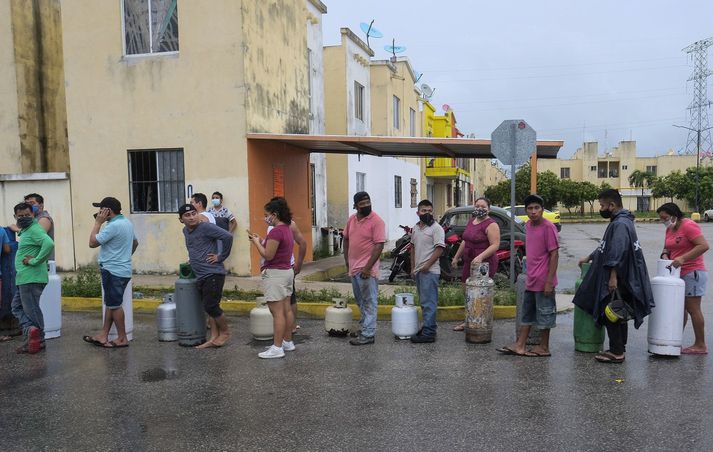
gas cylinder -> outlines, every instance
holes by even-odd
[[[347,304],[347,300],[344,298],[333,298],[334,305],[326,309],[325,318],[325,329],[329,336],[341,337],[345,337],[349,332],[352,327],[353,321],[353,311]]]
[[[273,325],[273,317],[268,307],[264,297],[257,297],[256,302],[256,307],[252,308],[250,312],[250,331],[255,340],[262,341],[272,340],[274,332]]]
[[[495,283],[489,276],[489,263],[471,263],[471,276],[466,280],[465,327],[465,338],[466,342],[475,343],[489,343],[492,339],[493,317],[493,304],[495,292]]]
[[[391,313],[392,329],[393,334],[399,339],[408,339],[418,333],[418,312],[414,305],[414,295],[410,293],[397,293],[395,296],[395,305],[392,309]]]
[[[521,312],[525,294],[527,277],[526,266],[526,257],[523,257],[522,262],[522,271],[518,276],[516,282],[516,342],[518,338],[521,326]],[[540,342],[540,337],[539,330],[533,325],[530,330],[526,344],[529,345],[538,345]]]
[[[176,312],[176,305],[173,299],[173,293],[165,295],[162,303],[158,306],[156,316],[158,340],[164,342],[178,341],[177,331]]]
[[[574,323],[573,332],[575,343],[575,350],[581,352],[592,353],[596,353],[600,351],[604,342],[605,336],[605,329],[597,327],[593,318],[590,314],[575,305],[574,308]],[[577,291],[590,267],[591,263],[583,263],[581,269],[581,273],[575,284],[575,292]]]
[[[648,319],[648,352],[658,355],[680,356],[682,343],[685,297],[685,283],[680,277],[680,268],[671,267],[672,260],[659,260],[657,266],[657,276],[651,279],[651,284],[655,305]]]
[[[55,338],[60,337],[62,321],[61,296],[61,281],[56,272],[56,266],[55,261],[48,261],[49,271],[48,282],[43,291],[40,298],[40,307],[44,320],[44,331],[45,339]]]
[[[125,330],[127,338],[129,341],[133,340],[133,291],[132,280],[130,279],[124,291],[121,306],[124,312],[125,322]],[[112,341],[118,338],[118,334],[116,329],[116,325],[113,324],[108,335],[108,340]],[[102,304],[103,319],[106,314],[106,306]],[[102,286],[102,299],[104,296],[104,290]]]
[[[176,306],[176,313],[177,333],[179,345],[184,346],[193,346],[201,344],[206,341],[206,323],[204,310],[197,287],[197,280],[194,278],[186,278],[186,276],[192,276],[192,270],[189,274],[182,269],[181,274],[175,285],[174,299]]]

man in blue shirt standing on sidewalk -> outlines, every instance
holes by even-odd
[[[98,203],[93,203],[93,207],[99,207],[100,211],[96,214],[93,228],[90,234],[89,243],[90,248],[101,247],[98,260],[100,268],[106,313],[102,331],[94,336],[83,336],[84,340],[89,343],[106,348],[118,348],[127,347],[129,343],[125,328],[125,316],[122,306],[124,292],[132,276],[132,266],[131,257],[139,242],[135,239],[133,226],[131,222],[121,214],[121,204],[116,198],[107,197]],[[108,337],[112,324],[116,325],[117,339],[108,342]],[[102,224],[106,222],[106,226],[100,231]]]

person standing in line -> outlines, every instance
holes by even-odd
[[[195,347],[199,349],[216,348],[224,346],[229,340],[231,336],[226,317],[220,306],[225,280],[226,270],[223,262],[229,257],[233,243],[233,235],[221,228],[202,219],[195,206],[191,204],[184,204],[178,209],[179,221],[184,224],[183,233],[191,267],[197,278],[197,288],[205,310],[209,317],[211,336],[206,342]]]
[[[555,288],[557,284],[558,251],[559,245],[557,230],[553,224],[543,217],[544,209],[544,201],[540,196],[533,194],[525,197],[524,204],[529,220],[525,225],[526,233],[527,276],[520,321],[521,326],[517,342],[497,350],[504,354],[514,354],[519,356],[536,357],[547,357],[551,356],[549,348],[550,330],[556,326],[556,309]],[[527,351],[526,345],[532,325],[536,326],[540,333],[540,344]]]
[[[436,222],[433,216],[433,204],[428,200],[424,199],[418,203],[417,210],[419,221],[413,228],[411,239],[412,247],[410,252],[412,265],[411,275],[415,280],[423,315],[423,325],[417,335],[411,337],[411,343],[430,343],[436,341],[437,327],[436,319],[438,302],[438,291],[440,275],[440,267],[439,260],[445,248],[445,233],[441,225]]]
[[[619,364],[624,362],[628,332],[627,321],[630,315],[634,320],[634,326],[637,330],[643,322],[644,317],[650,314],[654,302],[645,260],[634,224],[634,216],[627,210],[623,208],[621,196],[616,189],[608,189],[599,193],[600,214],[603,218],[611,220],[599,245],[589,256],[580,259],[579,265],[591,261],[591,265],[573,299],[573,303],[591,315],[599,327],[606,326],[610,349],[594,356],[598,362]],[[624,310],[630,313],[615,321],[605,315],[605,308],[614,300],[617,308],[623,304]]]
[[[99,209],[89,239],[89,248],[100,248],[98,259],[100,269],[103,291],[103,300],[106,310],[101,332],[93,336],[84,336],[83,340],[91,344],[105,348],[124,348],[129,346],[125,325],[125,313],[122,306],[125,290],[132,277],[132,256],[138,246],[138,242],[135,237],[133,225],[121,212],[121,204],[118,199],[111,197],[105,197],[100,202],[91,204]],[[113,324],[116,328],[117,336],[115,340],[109,341],[108,337]]]
[[[223,206],[223,197],[222,193],[215,191],[212,195],[211,203],[211,207],[206,211],[213,215],[216,220],[216,225],[219,218],[223,218],[227,220],[228,224],[228,231],[233,235],[237,226],[237,221],[234,215],[230,210]]]
[[[32,211],[33,215],[38,221],[38,222],[46,232],[50,238],[54,241],[54,222],[48,211],[44,210],[44,197],[36,193],[32,193],[24,196],[24,202],[32,206]],[[11,230],[16,233],[21,229],[16,225],[10,225]],[[55,258],[54,248],[48,260],[54,260]]]
[[[13,207],[20,237],[19,247],[16,255],[15,264],[17,270],[16,277],[17,290],[12,301],[12,313],[17,318],[22,330],[24,340],[22,345],[16,349],[16,353],[24,353],[35,354],[44,348],[44,320],[40,305],[40,297],[48,281],[48,270],[47,263],[48,257],[54,247],[54,243],[34,217],[31,205],[23,202]]]
[[[690,314],[695,338],[692,346],[683,348],[680,353],[685,354],[703,355],[707,353],[704,331],[704,319],[701,307],[701,301],[706,292],[708,276],[703,257],[709,246],[699,226],[695,221],[685,218],[679,207],[674,203],[665,203],[656,210],[666,228],[665,235],[665,246],[660,257],[664,259],[673,260],[672,267],[681,268],[681,277],[685,283],[685,300],[684,329]]]
[[[459,258],[463,255],[462,280],[463,287],[465,291],[465,282],[470,276],[472,262],[489,264],[489,275],[491,279],[496,273],[499,261],[496,253],[500,245],[500,229],[497,223],[488,216],[490,208],[490,201],[484,197],[476,199],[472,214],[473,220],[469,221],[463,234],[461,243],[451,262],[452,268],[457,268]],[[453,328],[454,331],[464,331],[465,323],[461,323]]]
[[[1,227],[0,228],[8,240],[7,247],[3,244],[2,248],[3,252],[0,256],[0,262],[2,285],[0,311],[0,328],[10,334],[0,336],[0,342],[11,341],[13,337],[21,334],[18,320],[12,315],[11,308],[11,303],[17,289],[15,281],[16,270],[14,265],[18,244],[16,238],[16,234],[11,226]]]
[[[216,221],[214,215],[206,210],[208,201],[206,195],[202,193],[194,193],[191,198],[191,203],[196,210],[200,215],[199,219],[203,222],[208,222],[215,225]]]
[[[292,339],[292,332],[294,321],[292,311],[290,307],[290,298],[294,290],[294,272],[291,261],[294,244],[294,239],[290,227],[292,220],[292,214],[284,198],[274,198],[264,206],[265,215],[264,219],[265,223],[272,228],[263,241],[258,234],[247,231],[253,244],[262,258],[261,268],[264,296],[273,318],[274,343],[266,350],[257,355],[266,359],[285,357],[285,351],[294,351],[296,347]]]
[[[375,339],[377,316],[379,260],[386,240],[385,223],[372,209],[370,197],[367,192],[362,191],[355,194],[353,198],[355,213],[350,216],[344,229],[344,258],[348,273],[351,277],[355,300],[360,309],[361,315],[359,323],[360,329],[356,337],[350,340],[350,344],[356,346],[373,344]]]

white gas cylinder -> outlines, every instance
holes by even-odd
[[[657,276],[651,279],[651,284],[655,305],[648,317],[648,352],[659,355],[680,356],[681,352],[683,329],[685,294],[685,283],[680,277],[680,268],[673,268],[670,260],[659,260],[657,266]]]
[[[347,300],[344,298],[333,298],[334,305],[326,309],[325,316],[325,330],[329,336],[344,337],[350,332],[353,322],[353,311],[347,304]]]
[[[43,291],[40,298],[40,307],[44,320],[44,329],[45,339],[55,338],[60,337],[62,321],[61,296],[61,282],[60,278],[56,273],[56,265],[55,261],[48,261],[49,271],[48,282]]]
[[[414,305],[414,296],[410,293],[397,293],[395,296],[395,305],[392,309],[391,313],[392,329],[393,334],[399,339],[408,339],[418,333],[418,312]]]
[[[133,295],[132,280],[129,280],[123,295],[123,299],[121,307],[123,308],[125,319],[125,329],[128,341],[133,340]],[[116,330],[116,325],[112,325],[107,339],[111,341],[118,338],[118,334]],[[106,307],[102,302],[102,308],[103,320],[106,314]],[[104,290],[102,286],[102,299],[104,296]]]
[[[250,312],[250,331],[255,340],[262,341],[272,340],[274,332],[273,325],[273,317],[267,305],[264,297],[258,297],[256,300],[256,306]]]

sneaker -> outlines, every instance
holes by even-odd
[[[284,351],[282,347],[277,347],[273,345],[267,350],[258,354],[260,358],[268,359],[275,358],[281,358],[285,356],[285,355]]]
[[[289,341],[283,340],[282,347],[284,351],[293,351],[297,348],[296,347],[293,341]]]
[[[411,337],[410,339],[412,343],[432,343],[436,341],[436,336],[434,335],[424,335],[420,333],[416,335]]]
[[[34,354],[38,353],[41,349],[41,333],[40,329],[34,326],[31,326],[28,331],[27,353]]]
[[[373,336],[371,337],[367,337],[360,334],[357,338],[349,340],[349,344],[357,346],[362,345],[374,344],[375,340]]]

